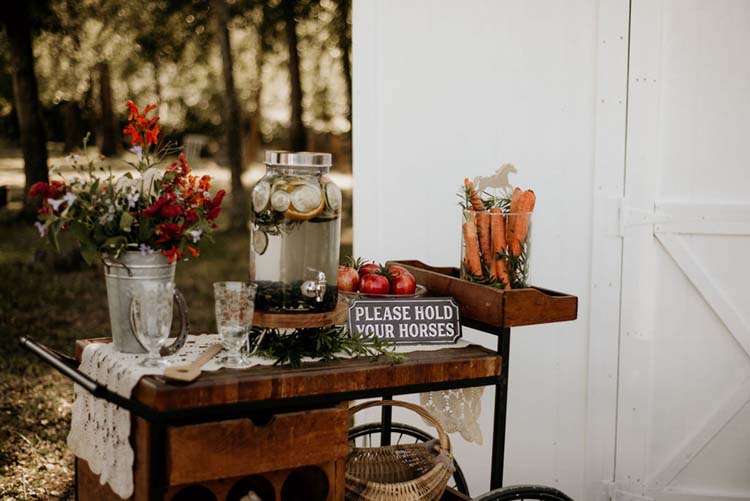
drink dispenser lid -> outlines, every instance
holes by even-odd
[[[310,168],[332,167],[332,155],[329,153],[307,152],[273,151],[267,151],[265,154],[265,164],[272,166],[278,166]]]

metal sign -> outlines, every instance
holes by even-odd
[[[458,306],[453,298],[431,298],[391,299],[387,300],[375,299],[356,299],[349,306],[349,328],[355,334],[365,338],[377,339],[404,345],[431,344],[453,344],[462,336]]]

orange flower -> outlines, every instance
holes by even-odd
[[[194,257],[198,257],[200,253],[201,252],[197,249],[189,245],[185,245],[185,247],[193,256]]]
[[[146,129],[144,132],[146,145],[149,146],[158,143],[158,136],[160,131],[160,127],[157,123],[152,129]]]
[[[133,101],[129,100],[127,102],[127,106],[129,109],[128,119],[129,121],[138,116],[139,116],[139,111],[137,107]]]

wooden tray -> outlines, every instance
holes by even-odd
[[[387,265],[396,264],[401,265],[412,273],[418,283],[427,287],[427,296],[447,296],[455,298],[459,305],[462,319],[470,327],[472,323],[499,328],[539,324],[575,320],[577,316],[578,297],[572,295],[535,287],[510,290],[503,290],[459,279],[459,269],[450,267],[432,267],[416,260],[390,261]]]
[[[283,328],[294,329],[326,327],[334,325],[338,325],[346,323],[348,318],[348,305],[343,301],[338,301],[335,309],[329,312],[311,313],[275,313],[259,311],[255,310],[253,318],[253,326],[265,328]]]

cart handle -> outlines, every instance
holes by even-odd
[[[18,340],[20,345],[37,356],[66,377],[73,381],[95,397],[102,399],[149,421],[155,421],[157,412],[139,402],[122,396],[110,390],[79,370],[74,359],[49,348],[25,336],[20,336]]]

